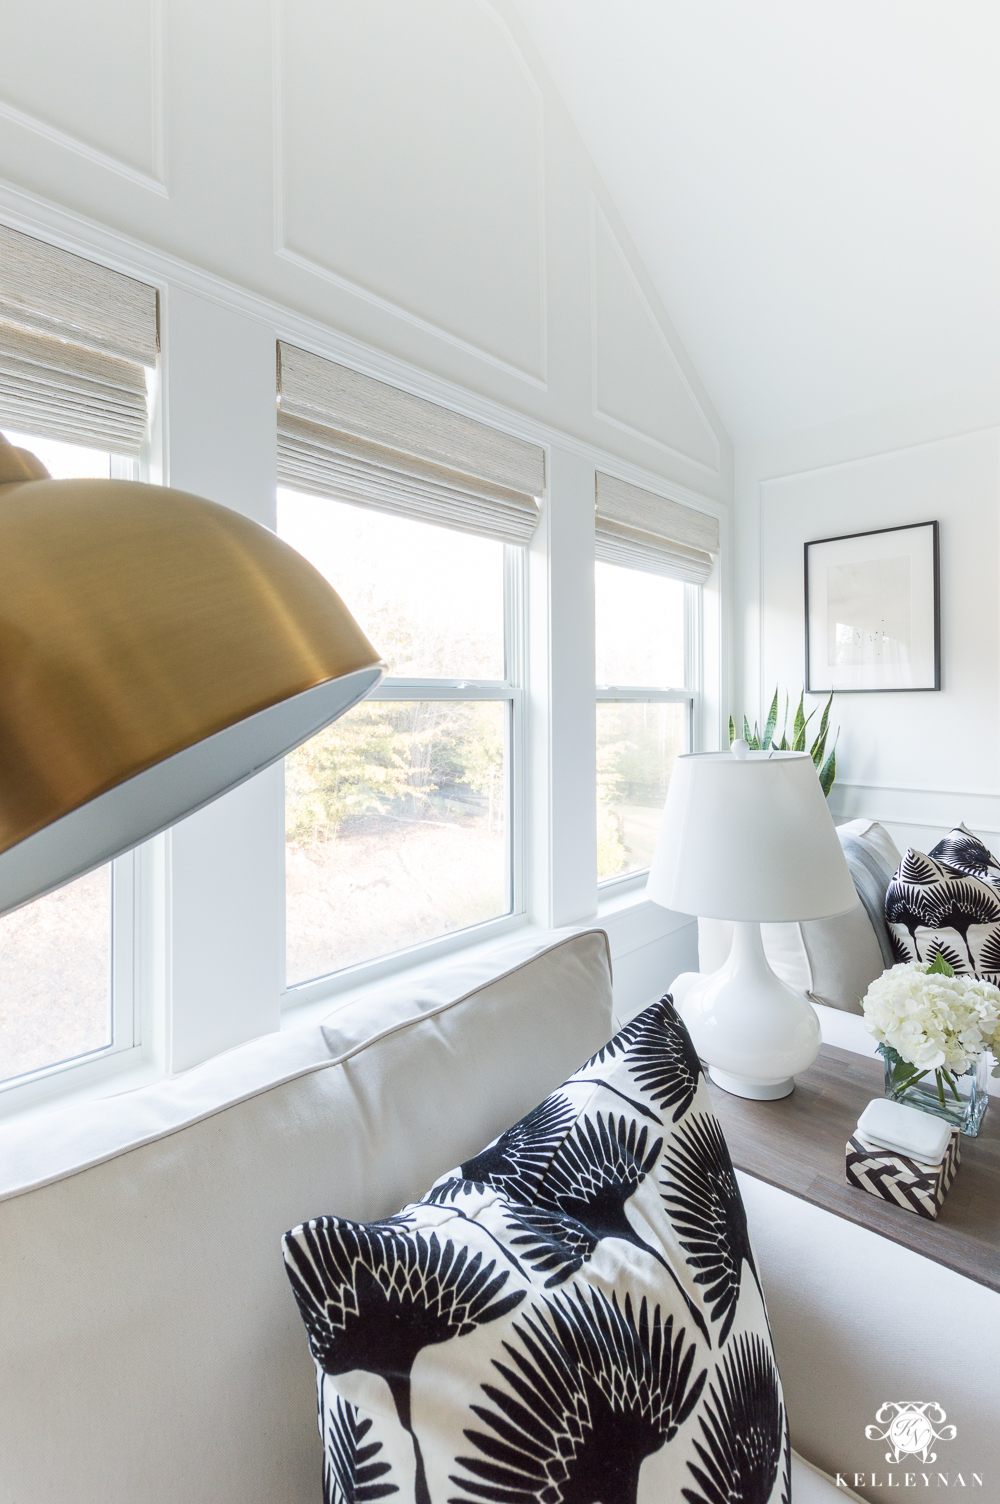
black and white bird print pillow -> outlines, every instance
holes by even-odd
[[[285,1262],[317,1368],[320,1430],[324,1445],[324,1504],[355,1504],[394,1497],[407,1504],[766,1504],[790,1504],[790,1448],[784,1403],[740,1192],[697,1058],[669,996],[637,1017],[559,1089],[482,1152],[437,1181],[424,1198],[384,1221],[364,1224],[326,1215],[295,1229],[284,1237]]]
[[[898,962],[933,962],[939,954],[957,974],[973,975],[1000,986],[1000,866],[986,846],[962,825],[933,847],[929,856],[909,848],[886,891],[885,912],[894,954]]]

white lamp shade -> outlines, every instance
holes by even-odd
[[[741,759],[729,752],[679,756],[673,771],[646,890],[648,898],[669,909],[708,918],[766,922],[818,919],[843,913],[857,906],[857,895],[811,758],[805,753],[751,753]]]

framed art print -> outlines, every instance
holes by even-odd
[[[940,623],[938,525],[937,521],[807,542],[805,548],[806,687],[808,692],[869,692],[939,690],[940,686]]]

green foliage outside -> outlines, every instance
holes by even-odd
[[[599,880],[610,877],[639,864],[623,839],[622,808],[662,810],[674,761],[683,748],[685,708],[678,705],[601,701],[597,713],[597,831]]]
[[[501,829],[503,798],[503,706],[493,702],[405,701],[397,702],[363,702],[286,759],[286,837],[303,847],[328,843],[351,824],[375,815],[411,822],[455,811],[450,806],[468,789],[483,797],[490,832]]]
[[[794,716],[790,742],[787,734],[790,699],[787,691],[783,726],[780,741],[776,734],[778,712],[779,692],[776,687],[762,736],[756,721],[752,733],[747,718],[743,717],[743,738],[752,750],[805,751],[807,728],[815,713],[815,709],[807,716],[804,712],[804,690],[800,695],[800,700]],[[833,696],[832,691],[822,713],[819,730],[809,751],[818,773],[824,796],[828,797],[836,778],[836,745],[839,738],[839,727],[834,736],[834,743],[827,755],[826,751],[829,735],[829,717]],[[732,715],[729,720],[729,745],[736,739],[735,723]]]
[[[497,702],[425,700],[391,701],[364,701],[286,759],[286,838],[304,848],[327,844],[355,824],[376,816],[411,823],[446,815],[486,815],[489,835],[502,829],[504,793],[504,705]],[[372,585],[351,602],[356,615],[394,673],[404,672],[419,649],[425,674],[441,673],[437,660],[454,649],[454,638],[432,643],[424,632],[419,639],[400,602],[380,599]],[[467,656],[472,659],[480,647],[474,633],[465,633]],[[469,792],[482,798],[470,801]]]
[[[618,784],[616,762],[621,750],[622,742],[601,745],[599,740],[597,755],[597,787],[598,799],[597,822],[597,859],[599,880],[616,874],[624,868],[626,861],[626,850],[621,837],[620,822],[612,807],[616,800]]]

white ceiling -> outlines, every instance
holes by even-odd
[[[795,430],[950,390],[997,383],[1000,367],[1000,12],[994,0],[586,0],[514,0],[734,441],[738,442]]]

